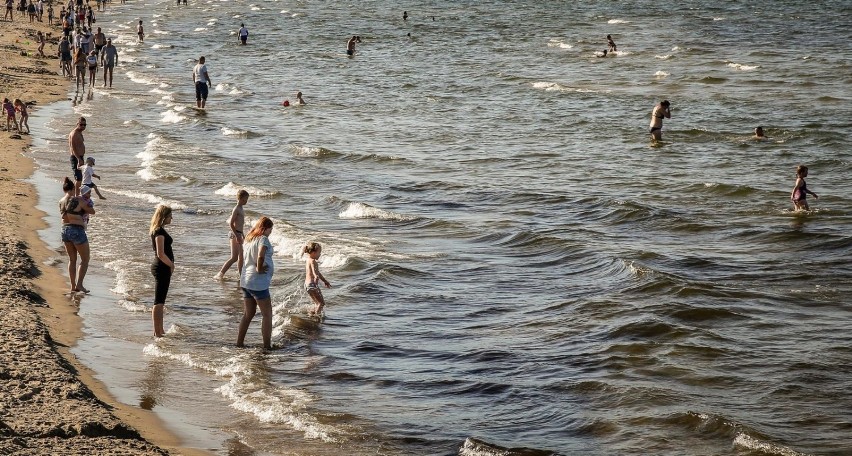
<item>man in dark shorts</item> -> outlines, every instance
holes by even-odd
[[[101,54],[101,60],[104,71],[104,88],[107,84],[107,79],[109,82],[109,87],[112,87],[113,77],[113,71],[115,66],[118,62],[118,53],[116,48],[112,43],[111,38],[106,40],[106,44],[103,48]]]
[[[68,139],[70,159],[71,166],[75,179],[75,195],[79,197],[80,188],[82,180],[82,173],[79,167],[84,164],[85,148],[83,135],[82,132],[86,129],[87,122],[84,117],[80,117],[76,126],[70,133]]]
[[[205,57],[201,56],[198,63],[193,70],[193,80],[195,84],[196,98],[198,108],[205,108],[208,95],[208,86],[212,88],[212,82],[209,76],[205,62]]]
[[[59,50],[60,64],[62,71],[63,76],[72,77],[71,68],[71,63],[72,59],[71,50],[71,45],[66,36],[63,36],[59,44]]]
[[[101,27],[97,27],[97,31],[94,35],[93,39],[94,43],[94,48],[97,55],[100,55],[102,49],[106,44],[106,35],[102,32]]]
[[[349,57],[353,56],[355,52],[355,44],[358,40],[358,37],[353,35],[352,38],[349,39],[347,43],[347,48],[346,52]]]

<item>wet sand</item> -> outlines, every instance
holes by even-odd
[[[77,314],[79,302],[62,294],[68,287],[64,264],[49,265],[50,257],[65,258],[63,252],[53,252],[39,239],[37,231],[44,228],[43,213],[36,208],[38,197],[32,185],[25,180],[33,174],[33,162],[22,153],[30,146],[30,136],[5,131],[5,115],[0,137],[0,190],[9,202],[0,206],[0,328],[4,335],[0,350],[0,454],[85,454],[114,455],[208,454],[199,450],[180,447],[180,440],[167,429],[154,413],[119,403],[92,374],[70,351],[82,335],[80,318]],[[59,29],[42,23],[31,23],[16,11],[15,22],[0,22],[0,89],[4,97],[31,102],[30,116],[38,116],[38,106],[65,99],[69,80],[59,75],[57,58],[37,58],[35,34],[38,30],[52,33],[44,52],[49,56],[55,53]]]

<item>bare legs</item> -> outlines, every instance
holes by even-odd
[[[319,316],[324,308],[325,304],[324,298],[319,290],[312,289],[307,292],[317,306],[310,313],[310,314]]]
[[[72,242],[63,242],[70,261],[67,268],[71,284],[71,291],[87,292],[90,291],[83,287],[83,281],[87,272],[88,265],[90,257],[90,248],[88,243],[82,244],[75,244]],[[76,265],[78,254],[80,259],[80,264]]]
[[[231,257],[225,262],[217,275],[217,278],[222,279],[232,265],[236,262],[238,267],[238,274],[240,274],[241,276],[244,263],[243,251],[242,246],[237,238],[233,237],[230,240]]]
[[[271,349],[272,313],[271,298],[256,300],[253,298],[244,298],[244,314],[240,322],[237,340],[237,347],[244,347],[244,340],[249,326],[256,313],[257,307],[260,307],[262,318],[262,323],[261,330],[264,349]]]
[[[164,336],[165,332],[163,328],[164,305],[163,303],[157,304],[155,303],[152,309],[152,317],[154,333],[154,336],[158,338]]]

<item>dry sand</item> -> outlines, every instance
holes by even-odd
[[[38,198],[33,186],[23,181],[33,173],[33,162],[21,153],[29,147],[29,136],[14,137],[12,132],[6,132],[4,112],[0,141],[0,191],[7,203],[0,205],[0,332],[0,454],[7,455],[131,455],[208,454],[201,451],[179,447],[179,441],[152,412],[118,403],[69,350],[81,335],[81,325],[75,302],[62,294],[68,287],[68,282],[58,268],[44,265],[49,257],[63,255],[49,250],[39,238],[36,230],[43,228],[42,212],[35,208]],[[65,99],[70,82],[58,73],[58,60],[54,58],[59,29],[43,23],[32,24],[15,10],[15,22],[0,22],[0,96],[35,103],[29,114],[37,114],[38,106]],[[54,34],[43,51],[50,58],[37,58],[35,35],[37,29]],[[22,51],[29,51],[29,56],[20,55]]]

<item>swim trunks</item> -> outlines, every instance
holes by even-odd
[[[79,163],[84,161],[81,157],[78,161],[78,157],[74,155],[71,155],[70,158],[71,167],[76,181],[82,181],[82,171],[78,169]]]
[[[229,239],[236,239],[236,236],[234,232],[232,231],[230,232],[229,233]],[[238,233],[241,237],[243,236],[243,232],[239,231],[235,232]]]
[[[321,291],[317,283],[318,282],[308,282],[310,283],[305,283],[305,288],[306,292],[309,292],[313,290],[321,294]]]
[[[208,87],[206,82],[196,82],[196,100],[202,100],[202,99],[206,100],[208,96]]]
[[[661,127],[654,127],[650,128],[649,132],[652,133],[655,131],[660,130],[661,132]]]
[[[348,56],[352,56],[354,53],[354,51],[350,49],[346,49],[348,50],[346,52]]]

